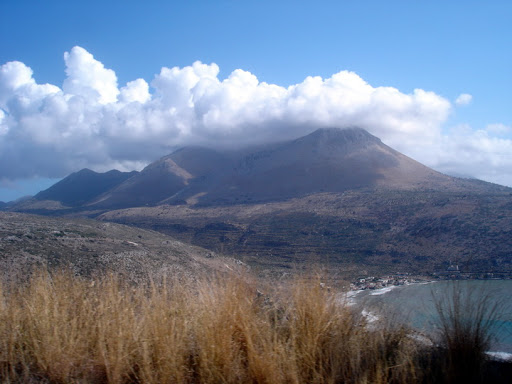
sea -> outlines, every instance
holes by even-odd
[[[436,303],[445,303],[450,301],[455,291],[461,292],[461,307],[463,316],[471,316],[479,303],[485,303],[485,309],[495,308],[495,313],[487,316],[490,320],[490,330],[493,336],[490,348],[488,353],[496,358],[507,359],[512,359],[512,280],[445,280],[432,282],[416,283],[400,286],[391,286],[376,290],[355,291],[350,294],[350,301],[355,305],[361,307],[363,313],[369,321],[384,320],[396,324],[405,324],[411,326],[422,334],[433,336],[438,332],[440,323]]]

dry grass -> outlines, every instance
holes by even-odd
[[[504,305],[492,298],[492,292],[484,287],[480,290],[461,286],[460,282],[454,281],[449,290],[448,294],[433,296],[435,306],[439,319],[439,330],[438,341],[439,347],[437,352],[444,381],[449,383],[456,381],[467,383],[475,383],[486,382],[486,367],[488,360],[486,353],[490,348],[492,339],[497,331],[493,325],[499,318],[499,307]]]
[[[262,287],[248,276],[205,278],[194,281],[166,281],[136,287],[125,284],[115,275],[89,280],[60,271],[50,274],[46,272],[35,273],[27,283],[17,286],[0,286],[0,382],[101,383],[398,383],[413,383],[425,381],[425,372],[418,368],[418,347],[405,329],[389,327],[367,327],[364,320],[353,313],[315,280],[298,281],[283,288],[267,287],[263,295],[256,290]]]

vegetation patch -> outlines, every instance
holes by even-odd
[[[390,324],[370,324],[316,279],[303,279],[280,286],[269,286],[248,276],[238,275],[175,280],[171,279],[135,285],[123,282],[122,277],[110,274],[93,279],[78,277],[67,271],[48,272],[39,269],[23,284],[0,284],[0,382],[99,383],[404,383],[457,382],[467,368],[454,364],[450,365],[450,375],[445,375],[446,361],[452,362],[461,351],[448,342],[454,331],[449,320],[439,348],[426,346],[417,340],[411,330]],[[483,348],[476,348],[470,360],[481,369],[471,380],[477,382],[507,382],[502,374],[511,366],[504,363],[499,367],[488,362]],[[478,341],[469,337],[467,347],[480,347],[470,343]]]

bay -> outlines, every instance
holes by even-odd
[[[467,316],[474,315],[475,305],[484,300],[487,308],[495,307],[495,316],[491,316],[492,320],[490,329],[493,334],[492,344],[489,352],[503,356],[512,357],[512,280],[449,280],[388,287],[378,290],[371,290],[361,291],[351,298],[359,306],[363,307],[370,319],[378,318],[394,324],[406,324],[429,336],[434,336],[439,329],[439,317],[435,303],[450,299],[453,295],[454,291],[459,290],[464,298],[468,298],[469,309],[463,306],[462,315]]]

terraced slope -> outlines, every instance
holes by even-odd
[[[487,271],[512,273],[512,192],[497,192],[493,194],[427,191],[358,190],[338,194],[332,193],[316,194],[283,202],[214,207],[166,206],[126,209],[104,213],[99,219],[150,228],[175,236],[181,240],[243,258],[247,263],[271,270],[301,268],[317,263],[329,265],[332,270],[358,271],[427,273],[446,269],[450,262],[456,262],[467,272]]]

